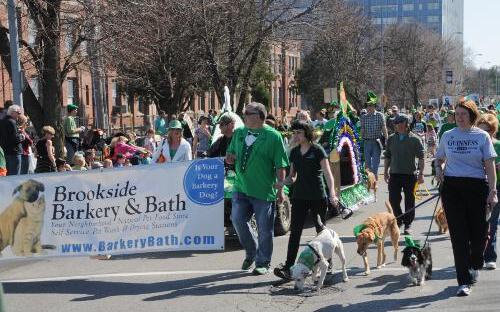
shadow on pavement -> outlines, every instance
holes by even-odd
[[[333,305],[316,310],[318,312],[335,311],[352,312],[371,311],[369,312],[390,311],[395,311],[411,309],[422,309],[428,306],[433,302],[444,300],[455,295],[455,287],[449,286],[438,293],[426,296],[419,296],[411,298],[397,299],[392,299],[388,296],[383,299],[343,305],[339,304]]]
[[[5,294],[66,294],[83,295],[80,297],[75,298],[70,301],[82,301],[95,300],[118,296],[131,296],[138,295],[159,294],[145,299],[143,301],[169,300],[184,296],[207,296],[219,294],[227,292],[232,294],[247,293],[251,288],[270,286],[273,281],[269,281],[254,283],[242,283],[215,285],[222,282],[249,276],[249,272],[235,272],[216,274],[208,276],[199,277],[152,283],[140,283],[105,281],[79,280],[36,282],[10,283],[3,284]]]

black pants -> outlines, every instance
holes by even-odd
[[[317,215],[319,215],[324,225],[326,217],[327,199],[313,200],[292,199],[291,224],[291,232],[288,244],[287,257],[285,265],[288,268],[294,265],[298,252],[301,236],[308,211],[311,210],[311,214],[317,233],[319,233],[322,229],[321,225],[317,221]]]
[[[415,207],[415,201],[414,190],[417,179],[415,175],[401,174],[391,174],[390,179],[388,184],[389,194],[389,201],[393,209],[395,216],[397,217],[403,214],[401,207],[401,201],[402,199],[401,192],[402,189],[404,193],[405,213],[409,212],[397,220],[399,227],[403,224],[407,227],[409,227],[413,221],[415,217],[415,210],[409,211]]]
[[[455,263],[458,285],[465,285],[471,284],[471,277],[468,269],[482,269],[484,260],[483,254],[486,244],[488,232],[488,224],[485,219],[486,215],[486,203],[489,189],[486,180],[471,178],[445,177],[442,192],[442,200],[449,228]]]

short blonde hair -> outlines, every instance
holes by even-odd
[[[477,121],[477,125],[483,124],[487,125],[490,130],[488,131],[491,135],[491,133],[496,134],[498,130],[499,124],[499,122],[497,118],[494,114],[490,113],[486,113],[481,115],[479,119]]]
[[[84,156],[82,154],[78,153],[75,153],[73,157],[73,164],[78,165],[82,167],[86,166],[86,162]]]
[[[42,132],[45,134],[48,133],[54,135],[55,135],[55,131],[53,127],[49,126],[45,126],[42,128]]]

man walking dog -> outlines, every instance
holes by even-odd
[[[385,153],[384,168],[384,179],[388,183],[389,195],[389,200],[400,227],[404,223],[404,234],[407,235],[411,234],[411,223],[413,222],[415,215],[413,208],[415,207],[415,199],[414,190],[416,183],[423,183],[424,157],[424,149],[420,138],[416,135],[409,131],[409,119],[404,115],[398,115],[394,120],[394,124],[396,132],[389,137]],[[401,208],[401,191],[403,191],[405,198],[405,216],[399,217],[403,214]],[[415,158],[418,158],[418,177],[417,174],[417,168],[415,165]]]

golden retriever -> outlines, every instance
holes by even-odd
[[[397,261],[399,247],[398,245],[400,234],[399,227],[395,216],[389,202],[386,201],[385,204],[388,211],[375,214],[364,221],[362,229],[356,238],[357,244],[357,253],[364,258],[365,275],[371,274],[367,256],[367,249],[370,244],[375,243],[377,246],[377,269],[385,265],[386,255],[384,248],[384,242],[387,235],[390,235],[392,244],[394,248],[394,261]]]

